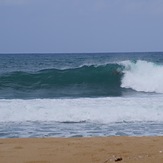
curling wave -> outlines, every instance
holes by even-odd
[[[139,60],[135,62],[128,61],[122,62],[122,66],[123,64],[125,66],[124,75],[122,79],[122,83],[121,87],[124,88],[130,88],[136,91],[147,92],[163,93],[163,65],[159,65],[154,63],[140,60]]]
[[[67,97],[91,97],[122,96],[124,92],[135,92],[133,91],[142,92],[147,92],[163,93],[163,65],[158,65],[154,63],[141,60],[133,61],[128,60],[117,63],[110,63],[96,66],[94,65],[78,67],[79,68],[71,68],[62,70],[58,69],[44,69],[39,71],[31,72],[25,72],[21,71],[6,73],[0,75],[0,87],[1,93],[0,98],[44,98]]]

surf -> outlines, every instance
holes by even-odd
[[[163,108],[163,97],[154,97],[124,97],[126,98],[120,97],[94,98],[89,98],[67,99],[36,99],[28,100],[14,99],[10,100],[2,99],[0,101],[0,108],[1,112],[0,117],[0,122],[25,122],[29,121],[33,122],[37,121],[48,122],[72,123],[72,122],[77,123],[83,122],[92,123],[104,124],[124,122],[148,122],[153,121],[160,122],[162,121],[163,113],[162,106]]]
[[[142,60],[139,60],[134,62],[130,61],[125,61],[121,64],[125,66],[125,69],[123,71],[124,74],[122,78],[122,82],[121,87],[124,88],[129,88],[134,90],[138,92],[145,92],[150,93],[148,92],[161,93],[162,95],[163,91],[163,65],[157,64],[155,63]]]
[[[0,87],[1,93],[0,98],[12,99],[13,98],[29,99],[42,98],[69,98],[92,97],[119,97],[123,96],[127,94],[131,95],[139,93],[163,93],[163,75],[163,65],[143,60],[126,60],[124,61],[100,64],[96,65],[97,64],[84,65],[77,67],[68,68],[64,69],[58,69],[54,68],[50,69],[44,69],[37,71],[30,72],[20,71],[16,71],[5,73],[0,74]]]

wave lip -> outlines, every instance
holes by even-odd
[[[140,60],[139,60],[135,62],[128,61],[120,63],[125,66],[125,69],[123,70],[124,74],[122,81],[121,87],[124,88],[130,88],[137,91],[148,92],[163,93],[163,65],[158,65],[154,63]]]

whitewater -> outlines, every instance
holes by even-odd
[[[162,121],[163,113],[163,97],[142,97],[141,98],[137,97],[136,98],[132,97],[124,98],[120,97],[114,98],[89,98],[67,99],[46,99],[24,100],[0,100],[0,105],[1,111],[0,122],[8,122],[13,121],[11,122],[34,121],[48,121],[77,123],[84,122],[89,122],[105,124],[112,122],[118,122],[118,123],[122,122],[151,121]]]
[[[126,135],[132,136],[163,135],[162,125],[163,125],[163,60],[163,53],[156,53],[110,53],[106,54],[24,54],[20,55],[16,54],[0,55],[0,137],[68,137],[101,136]]]
[[[121,63],[125,65],[124,75],[121,86],[125,88],[132,88],[132,89],[137,91],[148,92],[163,93],[163,65],[158,65],[154,63],[145,61],[138,60],[136,63],[133,63],[129,61],[127,61],[123,63]]]

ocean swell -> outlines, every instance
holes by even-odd
[[[158,93],[163,93],[163,66],[154,63],[141,60],[133,61],[128,60],[116,63],[110,63],[102,65],[96,65],[84,66],[76,68],[71,68],[62,70],[60,69],[44,69],[39,71],[31,72],[18,71],[5,73],[0,75],[0,87],[1,93],[0,98],[49,98],[72,97],[99,97],[118,96],[122,96],[126,93],[143,92],[147,93],[151,92]]]
[[[10,95],[15,92],[20,96],[26,96],[29,92],[31,98],[31,95],[36,95],[40,97],[69,97],[71,96],[76,97],[81,96],[79,97],[88,96],[90,97],[95,96],[119,96],[121,93],[121,79],[123,74],[122,72],[123,66],[116,64],[108,64],[95,67],[97,66],[90,65],[92,66],[85,66],[77,68],[67,69],[62,70],[56,69],[46,69],[31,73],[27,72],[12,72],[5,74],[0,75],[0,89],[5,92],[5,90],[10,91]]]

